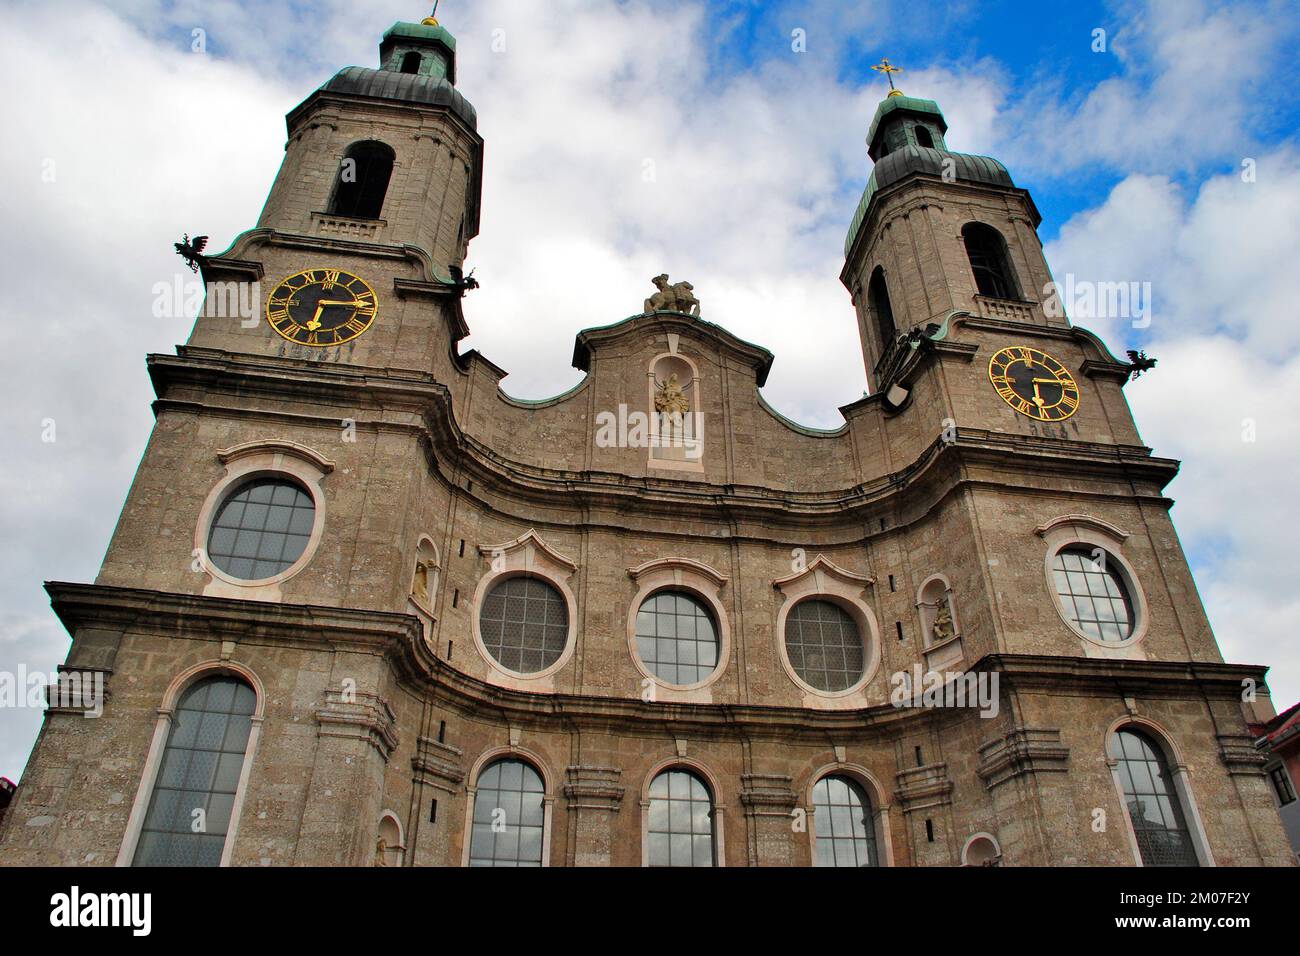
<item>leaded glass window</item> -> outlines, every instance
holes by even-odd
[[[1143,864],[1147,866],[1198,866],[1197,860],[1181,804],[1165,757],[1160,748],[1144,735],[1132,729],[1125,729],[1114,733],[1109,744],[1109,756],[1116,761],[1129,815],[1137,840]]]
[[[693,773],[679,768],[661,772],[651,783],[647,832],[649,865],[664,867],[713,867],[715,863],[712,798],[706,785]]]
[[[787,616],[785,628],[786,652],[791,665],[802,680],[812,687],[825,692],[846,691],[863,677],[865,662],[865,649],[858,627],[847,613],[837,605],[824,600],[806,600],[796,605]]]
[[[698,599],[684,592],[664,591],[650,596],[642,605],[637,615],[636,632],[638,655],[643,664],[657,677],[667,683],[680,686],[698,683],[708,678],[717,668],[719,653],[719,645],[716,627],[712,616]]]
[[[962,227],[962,235],[979,295],[1003,299],[1019,299],[1019,292],[1010,263],[1005,240],[1000,232],[987,224],[972,222]]]
[[[508,758],[494,762],[479,774],[474,803],[469,866],[498,867],[540,867],[542,863],[543,841],[545,822],[543,780],[531,765],[518,759]]]
[[[201,679],[183,693],[172,717],[171,726],[134,859],[134,866],[216,866],[220,863],[247,747],[256,700],[253,689],[237,678],[223,676]]]
[[[813,789],[816,844],[816,865],[824,867],[865,867],[878,865],[874,824],[870,800],[859,783],[845,776],[826,776],[817,782]]]
[[[216,567],[235,578],[253,581],[274,577],[291,567],[305,552],[315,520],[315,507],[312,497],[296,483],[276,478],[263,478],[242,485],[226,498],[217,511],[211,527],[208,545],[208,557]]]
[[[1109,554],[1082,547],[1070,547],[1057,553],[1052,568],[1058,599],[1067,619],[1086,635],[1104,641],[1122,641],[1133,635],[1134,615],[1129,593]]]
[[[558,660],[566,647],[568,636],[568,612],[564,598],[554,587],[539,579],[528,577],[510,577],[495,584],[484,599],[479,617],[480,635],[484,645],[493,658],[505,668],[518,673],[530,674],[545,670]]]

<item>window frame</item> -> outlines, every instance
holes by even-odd
[[[578,602],[568,582],[577,571],[577,564],[548,545],[533,528],[511,541],[496,545],[479,546],[480,555],[489,562],[489,569],[479,580],[475,590],[471,612],[471,630],[476,648],[487,669],[487,680],[495,685],[537,693],[555,692],[554,676],[572,660],[577,642]],[[534,577],[555,588],[564,600],[569,618],[565,648],[555,662],[539,672],[526,674],[505,668],[489,651],[483,639],[480,620],[483,603],[492,587],[503,578],[518,576]]]
[[[193,553],[201,572],[209,576],[202,593],[206,596],[275,601],[281,598],[281,585],[306,569],[316,555],[325,531],[327,516],[327,501],[322,482],[335,469],[335,464],[309,447],[292,442],[277,440],[257,440],[218,451],[217,458],[226,467],[226,473],[214,484],[200,508],[195,527]],[[315,511],[312,530],[306,547],[295,563],[277,575],[265,579],[247,580],[236,578],[215,565],[208,555],[207,549],[213,521],[228,496],[245,483],[262,477],[297,482],[312,498]]]
[[[779,659],[788,676],[803,693],[803,705],[823,709],[854,709],[865,705],[866,689],[878,673],[881,665],[881,641],[879,628],[874,612],[864,599],[866,588],[874,588],[874,578],[853,573],[837,566],[822,554],[818,554],[804,569],[773,582],[773,586],[785,599],[777,611],[774,635]],[[794,607],[808,598],[836,604],[853,620],[864,643],[864,663],[862,675],[856,683],[841,691],[823,691],[804,681],[794,668],[786,648],[786,627],[789,614]]]
[[[724,837],[724,807],[719,782],[715,774],[699,761],[680,754],[662,760],[653,765],[645,776],[641,790],[641,867],[650,868],[649,856],[650,790],[655,780],[662,774],[675,770],[691,773],[700,780],[709,796],[711,803],[712,843],[713,851],[713,868],[724,868],[726,864]],[[654,867],[666,869],[671,867]]]
[[[1074,514],[1057,517],[1038,527],[1035,532],[1046,541],[1043,564],[1044,582],[1048,600],[1069,633],[1095,647],[1125,652],[1124,656],[1141,659],[1139,645],[1148,634],[1150,618],[1149,605],[1137,571],[1122,551],[1131,535],[1106,521],[1087,515]],[[1054,574],[1057,553],[1073,547],[1105,550],[1127,591],[1134,616],[1133,630],[1124,641],[1106,641],[1089,634],[1078,627],[1070,620],[1057,593]]]
[[[890,815],[891,806],[887,798],[887,792],[873,773],[864,766],[847,762],[841,757],[833,762],[821,766],[813,770],[803,791],[809,851],[809,866],[817,868],[816,804],[814,795],[816,784],[826,777],[838,776],[849,778],[860,786],[871,803],[875,842],[878,858],[874,867],[891,867],[895,865],[891,838]]]
[[[689,558],[671,557],[647,562],[627,572],[638,588],[630,603],[627,621],[627,645],[632,662],[642,677],[642,689],[648,680],[654,686],[657,699],[686,702],[710,703],[712,698],[708,689],[722,677],[730,662],[731,648],[730,625],[721,594],[729,579],[706,564]],[[693,684],[676,685],[666,682],[641,660],[637,639],[637,617],[642,604],[652,596],[663,591],[680,591],[700,600],[712,614],[718,641],[718,664],[706,678]]]
[[[349,143],[337,163],[338,171],[333,178],[333,186],[326,207],[326,215],[334,218],[349,219],[365,222],[384,222],[383,215],[393,183],[393,179],[398,167],[398,157],[395,148],[382,140],[372,139],[363,139]],[[388,163],[388,174],[375,216],[357,215],[355,211],[349,212],[338,211],[344,185],[355,185],[358,195],[358,202],[365,183],[361,175],[361,158],[354,154],[362,149],[377,154],[383,152]],[[357,162],[358,176],[354,183],[345,184],[342,179],[342,164],[350,159]]]
[[[540,776],[543,784],[543,826],[541,867],[548,868],[551,864],[551,842],[555,796],[555,778],[548,763],[536,751],[514,744],[508,746],[489,749],[480,755],[466,776],[466,800],[464,826],[462,833],[461,866],[468,868],[471,854],[474,810],[478,789],[478,782],[483,772],[499,760],[512,759],[528,763]]]
[[[1110,770],[1131,853],[1137,866],[1146,867],[1133,823],[1128,810],[1128,801],[1121,778],[1118,759],[1111,756],[1111,740],[1119,731],[1130,730],[1142,734],[1161,755],[1168,769],[1175,796],[1178,800],[1199,867],[1212,867],[1216,865],[1194,795],[1189,773],[1181,753],[1168,731],[1153,720],[1130,714],[1115,720],[1107,730],[1102,741],[1102,757]]]
[[[132,867],[172,729],[174,714],[182,696],[192,685],[205,678],[223,676],[243,681],[252,688],[255,696],[255,707],[250,719],[250,729],[219,866],[225,867],[230,865],[265,716],[265,691],[262,683],[254,671],[242,664],[227,660],[207,660],[194,665],[175,677],[164,692],[149,749],[115,863],[115,867]]]

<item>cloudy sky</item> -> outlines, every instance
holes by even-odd
[[[1299,607],[1287,528],[1297,514],[1295,469],[1300,463],[1300,326],[1290,304],[1300,249],[1300,71],[1295,60],[1300,18],[1289,2],[1050,3],[632,0],[444,0],[439,18],[458,38],[460,87],[477,107],[487,147],[482,230],[470,253],[484,288],[468,299],[469,343],[511,373],[503,387],[523,399],[555,395],[580,379],[569,365],[575,332],[638,312],[652,274],[692,280],[711,320],[777,353],[765,397],[791,419],[828,428],[866,386],[850,301],[838,280],[844,234],[870,169],[862,139],[885,86],[867,67],[885,54],[904,67],[902,89],[941,102],[953,149],[999,156],[1040,205],[1049,262],[1058,278],[1151,282],[1154,309],[1149,328],[1110,318],[1087,321],[1117,351],[1142,346],[1160,359],[1159,368],[1127,389],[1144,441],[1185,468],[1169,489],[1178,526],[1226,659],[1270,664],[1278,709],[1300,697]],[[1,419],[7,439],[0,482],[0,671],[49,671],[64,658],[69,640],[47,607],[42,580],[93,581],[152,424],[145,354],[170,351],[188,336],[190,319],[154,317],[152,287],[181,274],[170,244],[184,232],[210,234],[217,251],[255,222],[284,150],[284,114],[344,64],[376,65],[378,37],[394,21],[428,14],[416,0],[121,0],[116,3],[0,0],[0,127],[7,131],[0,159]],[[18,779],[40,724],[38,709],[0,708],[0,773]]]

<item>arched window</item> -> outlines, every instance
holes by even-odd
[[[312,498],[298,483],[282,478],[260,478],[242,485],[229,495],[215,513],[208,540],[208,558],[220,570],[237,579],[252,581],[274,577],[292,567],[307,549],[315,519],[315,506]]]
[[[1053,574],[1058,600],[1067,620],[1087,636],[1104,641],[1124,641],[1133,635],[1135,616],[1129,590],[1117,570],[1118,564],[1106,550],[1087,546],[1071,546],[1058,551],[1053,562]]]
[[[405,74],[418,74],[422,60],[420,53],[412,51],[405,54],[402,60],[400,71]]]
[[[706,784],[692,772],[681,768],[670,768],[656,776],[649,788],[648,822],[646,836],[648,843],[646,858],[649,866],[696,867],[711,867],[716,865],[713,823],[714,819],[712,798]]]
[[[256,694],[246,682],[224,675],[200,679],[185,691],[177,705],[133,860],[134,866],[216,866],[220,864],[243,767],[256,703]]]
[[[482,643],[495,660],[505,669],[521,674],[534,674],[545,670],[558,661],[567,646],[569,627],[568,611],[564,598],[555,587],[540,578],[517,576],[502,579],[492,586],[483,601],[479,614],[479,626]]]
[[[330,215],[368,219],[380,219],[396,156],[390,147],[380,142],[368,141],[354,144],[349,148],[341,165],[339,178],[330,210]]]
[[[874,271],[870,280],[868,290],[868,306],[875,320],[880,337],[882,350],[888,350],[898,335],[883,270],[878,266]]]
[[[541,867],[545,821],[545,788],[540,774],[527,762],[514,758],[504,758],[491,764],[480,773],[474,799],[469,866]]]
[[[925,126],[918,125],[914,127],[917,144],[922,147],[930,148],[934,148],[934,140],[929,130]]]
[[[1019,289],[1013,275],[1004,238],[997,230],[983,223],[971,222],[962,227],[962,235],[979,295],[1003,299],[1019,299]]]
[[[818,691],[839,692],[852,687],[862,679],[865,668],[865,648],[859,629],[849,614],[836,604],[823,600],[811,599],[800,602],[790,611],[785,624],[785,646],[789,661],[801,680]]]
[[[1108,756],[1117,762],[1117,770],[1124,795],[1128,815],[1137,841],[1143,864],[1147,866],[1197,866],[1198,862],[1182,806],[1163,750],[1145,734],[1130,726],[1114,732],[1108,746]]]
[[[815,865],[826,867],[866,867],[879,865],[872,805],[866,791],[858,782],[847,776],[830,775],[819,780],[813,789],[816,845]]]
[[[710,612],[699,599],[683,591],[664,590],[652,595],[644,601],[637,614],[636,629],[637,652],[641,662],[658,678],[668,684],[681,686],[695,684],[707,679],[717,667],[719,656],[719,644],[717,627]]]

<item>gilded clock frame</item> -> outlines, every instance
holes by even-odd
[[[286,276],[277,283],[268,296],[264,311],[265,318],[272,329],[282,338],[291,343],[307,348],[335,348],[352,342],[370,330],[378,318],[380,309],[380,300],[375,288],[365,279],[346,269],[325,267],[312,267]],[[375,304],[374,312],[360,329],[347,337],[332,342],[313,344],[305,343],[287,334],[278,327],[272,317],[272,302],[286,285],[295,279],[313,277],[321,273],[326,275],[346,276],[362,285]],[[305,288],[310,285],[321,284],[322,280],[313,278],[298,289]],[[354,292],[348,284],[348,292]],[[301,327],[295,319],[294,325]]]
[[[1045,350],[1027,345],[1010,345],[997,349],[990,358],[988,368],[988,378],[995,391],[1005,404],[1018,414],[1035,421],[1050,424],[1066,421],[1074,416],[1082,405],[1082,393],[1077,381],[1061,360]],[[1019,350],[1031,352],[1048,360],[1060,369],[1060,374],[1056,376],[1056,381],[1062,386],[1062,400],[1051,407],[1056,408],[1064,402],[1067,391],[1065,387],[1067,383],[1072,386],[1076,399],[1075,406],[1059,417],[1047,417],[1041,412],[1025,411],[1003,393],[994,377],[994,367],[1000,357],[1015,350]],[[1028,402],[1013,389],[1012,394],[1020,403]],[[1012,365],[1011,360],[1001,363],[1004,369]],[[1044,364],[1044,368],[1050,370],[1051,366]]]

